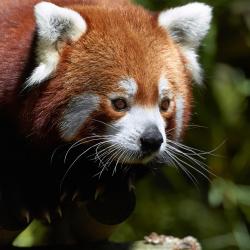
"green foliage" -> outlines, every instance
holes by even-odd
[[[207,0],[206,2],[214,7],[214,16],[212,28],[201,49],[201,56],[200,60],[204,68],[204,74],[205,86],[194,89],[194,109],[192,123],[203,127],[190,126],[184,143],[193,147],[212,152],[206,156],[207,169],[216,175],[210,174],[194,165],[198,169],[208,176],[211,181],[207,181],[202,175],[189,169],[199,181],[198,188],[182,173],[172,167],[168,167],[161,172],[149,177],[141,182],[137,188],[138,205],[135,212],[128,222],[121,226],[117,233],[113,236],[113,240],[130,240],[139,239],[152,231],[181,237],[190,234],[200,239],[205,250],[250,249],[250,173],[249,169],[250,163],[250,25],[249,17],[250,2],[246,0],[231,1],[221,0]],[[153,10],[160,10],[166,7],[176,6],[191,1],[167,0],[137,0],[137,2]]]

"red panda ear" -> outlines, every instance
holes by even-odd
[[[179,44],[183,50],[183,52],[188,62],[188,67],[192,74],[195,81],[199,83],[201,82],[201,70],[197,60],[196,50],[207,33],[209,29],[212,16],[212,8],[206,4],[195,2],[179,7],[168,10],[161,12],[158,18],[158,24],[162,27],[169,33],[173,40]]]
[[[85,33],[87,29],[87,25],[85,21],[81,15],[75,11],[65,8],[60,7],[48,2],[42,2],[35,5],[35,15],[37,30],[37,36],[38,38],[36,51],[37,56],[37,60],[38,66],[34,70],[31,75],[28,79],[25,84],[25,88],[30,87],[37,85],[51,77],[55,70],[58,64],[60,58],[59,55],[59,48],[60,43],[65,42],[71,42],[76,41]]]

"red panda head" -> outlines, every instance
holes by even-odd
[[[128,163],[146,163],[154,159],[164,158],[170,140],[180,139],[189,120],[191,103],[191,87],[192,81],[201,82],[201,72],[197,59],[196,49],[208,31],[211,15],[211,7],[201,3],[194,3],[162,12],[158,15],[154,16],[140,7],[131,5],[113,8],[105,6],[77,5],[70,8],[63,8],[43,1],[35,6],[35,13],[37,28],[37,66],[25,84],[25,88],[39,89],[39,95],[33,103],[31,113],[31,126],[34,133],[45,136],[48,130],[52,129],[58,133],[61,140],[68,142],[79,142],[91,145],[101,152],[99,156],[104,160]]]

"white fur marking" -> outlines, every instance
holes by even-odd
[[[25,83],[25,88],[37,85],[51,77],[55,71],[60,59],[58,48],[59,42],[76,41],[85,33],[87,29],[87,25],[84,19],[80,15],[80,14],[70,9],[60,7],[48,2],[42,2],[35,5],[35,13],[37,29],[38,39],[36,52],[37,54],[37,59],[38,67],[34,69],[33,73],[30,77]]]
[[[160,14],[158,19],[159,25],[165,28],[170,34],[174,40],[180,43],[185,46],[192,48],[197,48],[199,45],[201,40],[204,38],[208,31],[210,25],[212,8],[208,5],[201,3],[196,2],[188,4],[183,6],[164,11]]]
[[[199,84],[202,84],[202,70],[199,64],[197,58],[198,60],[198,55],[192,50],[184,48],[182,48],[182,51],[187,60],[188,64],[187,63],[187,68],[192,75],[192,77],[195,82]]]
[[[181,135],[183,123],[184,107],[184,100],[182,96],[177,96],[176,101],[176,118],[175,116],[176,122],[176,127],[175,131],[176,135],[176,139],[179,139]]]
[[[158,85],[158,90],[160,99],[161,99],[166,96],[167,96],[171,99],[173,98],[173,94],[170,88],[169,83],[167,79],[163,74],[160,78]]]
[[[164,151],[166,144],[166,132],[165,134],[166,123],[161,114],[158,106],[148,108],[141,106],[133,106],[127,113],[127,114],[117,121],[111,125],[115,127],[113,129],[109,127],[107,133],[107,134],[112,135],[112,144],[116,145],[120,145],[120,147],[131,151],[138,152],[140,151],[140,138],[143,133],[150,125],[154,125],[158,128],[162,135],[164,141],[161,146],[160,151]],[[142,163],[146,163],[152,159],[156,155],[152,155],[152,157],[146,158]]]
[[[160,97],[164,95],[164,94],[168,89],[168,80],[162,75],[159,81],[159,95]]]
[[[71,100],[68,106],[63,115],[62,121],[60,125],[60,129],[62,137],[63,138],[67,140],[70,140],[78,131],[87,119],[88,119],[92,112],[98,109],[99,103],[100,101],[98,96],[93,94],[86,93],[86,94],[81,95],[76,97]]]
[[[129,97],[133,97],[136,93],[138,88],[135,79],[131,78],[126,78],[128,79],[121,80],[119,83],[122,88],[126,91],[126,93]]]
[[[87,26],[85,21],[79,13],[70,9],[57,6],[57,5],[47,2],[41,2],[35,6],[35,13],[37,26],[39,35],[52,43],[58,42],[58,39],[74,41],[78,40],[82,34],[86,32]]]
[[[40,63],[38,67],[36,67],[32,73],[32,74],[26,82],[25,84],[25,88],[37,85],[51,77],[55,70],[59,61],[59,55],[57,52],[53,51],[51,51],[51,52],[45,60],[45,61]]]
[[[170,35],[174,40],[176,42],[180,44],[183,50],[183,53],[186,58],[188,62],[187,68],[191,73],[195,82],[201,83],[202,79],[201,69],[197,59],[198,57],[195,51],[196,50],[207,33],[209,29],[212,16],[212,8],[206,4],[195,2],[179,7],[164,11],[159,15],[158,21],[159,25],[163,27]]]

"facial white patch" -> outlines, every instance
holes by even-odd
[[[136,82],[135,79],[131,78],[127,78],[122,80],[119,82],[119,84],[126,92],[126,95],[128,95],[128,97],[132,97],[136,94],[138,87]]]
[[[159,96],[161,99],[165,96],[167,95],[171,100],[173,97],[173,93],[172,93],[170,88],[169,83],[166,77],[162,75],[160,78],[158,85]]]
[[[176,116],[175,118],[176,122],[176,126],[175,133],[176,139],[180,138],[182,130],[183,124],[184,107],[184,100],[182,96],[177,96],[176,101]]]
[[[168,89],[168,84],[169,86],[168,81],[163,75],[162,75],[159,81],[159,89],[158,87],[159,91],[159,95],[161,98]]]
[[[93,111],[97,110],[100,102],[98,95],[92,94],[87,93],[73,98],[68,105],[68,106],[64,112],[61,123],[60,124],[60,130],[62,138],[66,140],[70,140],[78,131],[82,126],[84,123],[90,116]]]
[[[35,5],[35,14],[38,38],[36,51],[37,55],[37,60],[38,66],[33,72],[29,79],[25,83],[25,88],[37,85],[51,77],[55,71],[58,64],[60,58],[58,48],[60,43],[70,41],[76,41],[80,38],[82,34],[86,32],[87,28],[87,24],[80,14],[70,9],[60,7],[48,2],[42,2]]]
[[[164,150],[166,146],[166,135],[165,133],[166,123],[161,114],[158,106],[148,108],[141,106],[134,106],[127,112],[128,113],[119,120],[112,124],[113,129],[109,127],[107,133],[108,135],[112,135],[112,144],[116,145],[120,145],[121,147],[130,151],[139,152],[140,150],[140,138],[143,133],[149,126],[153,125],[157,127],[162,135],[163,139],[163,142],[161,146],[160,151]],[[148,161],[151,160],[150,157],[146,160]],[[146,163],[144,158],[145,161],[141,163]]]

